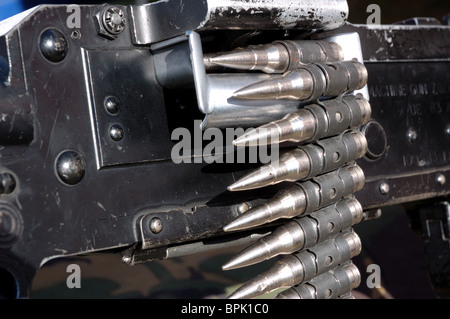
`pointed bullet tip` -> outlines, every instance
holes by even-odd
[[[250,189],[244,185],[243,184],[241,181],[238,181],[234,183],[233,184],[228,186],[227,189],[227,190],[232,192],[235,191],[240,191]]]
[[[262,86],[262,89],[260,84],[266,81],[261,81],[250,85],[240,89],[236,91],[232,94],[232,97],[239,99],[264,99],[265,97],[264,93],[266,93],[267,89],[266,87]]]
[[[256,211],[256,214],[255,212],[251,213],[246,213],[229,224],[223,227],[224,231],[228,232],[233,231],[238,231],[250,229],[250,228],[259,226],[265,223],[266,221],[260,219],[260,211]]]
[[[223,227],[223,230],[226,232],[234,231],[235,230],[239,230],[239,223],[235,221],[234,221],[229,224]]]
[[[225,271],[231,270],[234,269],[230,263],[229,261],[227,264],[226,262],[226,264],[222,266],[222,270]]]
[[[246,297],[244,293],[243,295],[240,291],[241,288],[238,288],[237,290],[230,294],[227,298],[228,299],[242,299]]]
[[[254,279],[250,281],[245,283],[228,296],[227,299],[248,299],[256,297],[266,293],[265,291],[261,291],[260,288],[260,284],[262,284],[258,281],[260,280]]]
[[[275,164],[267,164],[258,169],[247,174],[231,185],[226,188],[230,191],[245,191],[249,190],[256,189],[268,186],[284,181],[282,178],[278,177],[274,171]]]
[[[232,294],[228,296],[227,299],[240,299],[238,298],[237,298],[233,295],[235,294]]]
[[[229,261],[224,265],[222,267],[223,270],[231,270],[241,268],[255,264],[261,261],[262,260],[254,260],[246,255],[244,254],[243,256],[239,255],[235,257]]]

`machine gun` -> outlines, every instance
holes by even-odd
[[[5,297],[28,297],[35,272],[51,259],[107,251],[122,254],[124,262],[131,265],[243,244],[250,246],[224,266],[226,270],[272,259],[274,267],[250,281],[229,297],[242,298],[255,297],[278,288],[287,288],[278,298],[347,298],[360,281],[359,271],[351,262],[364,244],[352,227],[366,218],[373,209],[403,203],[423,225],[433,284],[444,296],[449,290],[449,205],[446,199],[450,192],[450,72],[450,28],[420,18],[393,25],[354,25],[347,22],[348,8],[346,1],[242,0],[168,1],[131,5],[41,5],[0,22],[0,292]],[[267,150],[267,157],[253,156]],[[231,140],[221,138],[231,131]]]

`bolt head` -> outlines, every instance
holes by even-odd
[[[157,234],[161,232],[163,228],[163,224],[161,219],[157,217],[155,217],[150,220],[150,224],[149,227],[152,233]]]
[[[123,129],[120,125],[116,124],[115,124],[111,126],[110,131],[109,133],[112,140],[117,142],[123,139],[124,135],[124,133]]]
[[[418,136],[418,135],[417,131],[411,128],[411,129],[408,130],[407,134],[409,141],[413,143],[417,140]]]
[[[83,179],[85,172],[85,165],[83,160],[81,156],[77,152],[73,151],[65,151],[59,155],[56,161],[56,171],[59,178],[66,184],[71,185],[75,185],[79,183]]]
[[[114,115],[118,113],[120,109],[120,103],[119,99],[113,96],[110,96],[105,99],[104,106],[108,113],[112,115]]]
[[[66,58],[68,51],[68,46],[67,41],[64,36],[61,32],[55,29],[46,29],[41,35],[39,41],[39,47],[42,54],[48,61],[56,63],[60,62]]]
[[[446,181],[446,179],[445,175],[441,174],[443,173],[438,173],[436,177],[436,180],[439,185],[445,185]]]
[[[123,31],[125,27],[125,18],[124,13],[120,8],[113,6],[109,6],[111,7],[106,8],[104,12],[103,11],[102,19],[103,25],[108,32],[114,35],[117,35]]]
[[[385,183],[387,182],[382,182],[379,186],[379,190],[381,194],[385,195],[389,193],[390,189],[389,184]]]

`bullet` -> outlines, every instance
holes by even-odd
[[[352,231],[343,233],[318,245],[313,249],[290,255],[284,257],[273,265],[270,269],[244,284],[231,294],[228,298],[233,299],[253,298],[272,291],[279,288],[290,287],[306,282],[334,268],[360,253],[361,249],[361,243],[358,235]]]
[[[278,294],[274,299],[353,299],[351,293],[352,290],[359,286],[361,279],[360,273],[357,267],[350,261],[345,264],[339,266],[314,278],[309,282],[296,285]]]
[[[224,227],[224,231],[231,231],[247,229],[254,227],[285,217],[290,216],[291,218],[300,214],[304,211],[307,204],[305,191],[297,185],[293,185],[286,188],[277,193],[269,202],[257,206],[247,211],[232,222]]]
[[[330,138],[323,140],[318,144],[310,144],[305,146],[301,146],[280,156],[279,160],[265,165],[254,171],[246,175],[228,187],[228,191],[240,191],[260,188],[288,181],[292,182],[311,178],[320,174],[326,173],[364,156],[367,151],[367,141],[363,134],[359,132],[349,132],[339,136]]]
[[[304,237],[305,235],[303,230],[299,224],[295,222],[290,222],[277,228],[269,235],[264,237],[251,246],[246,249],[236,256],[221,268],[224,270],[229,270],[249,266],[264,261],[281,254],[289,254],[304,248]]]
[[[282,76],[252,84],[237,91],[232,96],[236,98],[254,100],[276,100],[280,99],[297,100],[306,102],[318,100],[321,97],[335,97],[341,94],[350,92],[361,89],[366,85],[368,76],[367,71],[363,64],[355,60],[329,63],[317,63],[305,65],[295,70],[286,72]]]
[[[304,277],[303,272],[304,268],[300,261],[295,256],[288,255],[278,262],[268,271],[257,276],[257,277],[243,285],[231,294],[227,299],[236,299],[253,298],[283,287],[290,287],[302,281]]]
[[[271,122],[261,126],[246,133],[232,142],[236,146],[260,146],[275,143],[289,142],[296,143],[313,141],[332,136],[349,129],[355,128],[365,124],[371,119],[371,108],[369,103],[361,94],[354,96],[346,96],[341,99],[335,99],[322,102],[321,106],[314,104],[309,105],[304,108],[292,113],[290,113],[280,120]]]
[[[282,73],[289,68],[290,60],[289,54],[287,48],[281,43],[276,43],[266,45],[260,45],[250,46],[246,48],[239,48],[230,52],[224,53],[217,55],[205,55],[204,59],[207,72],[215,66],[215,65],[239,70],[259,70],[268,73]]]
[[[265,165],[254,171],[246,175],[231,185],[226,188],[230,191],[241,191],[260,188],[277,184],[281,182],[288,181],[293,182],[307,177],[311,170],[311,162],[307,152],[303,148],[298,148],[281,155],[278,161]]]
[[[350,195],[359,190],[363,187],[365,179],[364,173],[360,167],[356,165],[354,166],[346,166],[334,171],[301,183],[295,183],[280,191],[276,195],[266,202],[247,211],[229,224],[224,227],[224,231],[232,231],[248,229],[262,225],[283,218],[292,218],[305,215],[336,202],[345,197]]]
[[[235,269],[252,265],[272,258],[279,255],[284,255],[309,248],[338,234],[338,233],[351,227],[362,220],[363,210],[359,201],[354,198],[349,199],[345,198],[336,203],[314,212],[308,216],[296,218],[289,222],[276,228],[272,233],[260,239],[252,245],[241,252],[222,267],[225,270]]]
[[[343,59],[343,52],[341,47],[337,44],[333,42],[306,40],[288,40],[284,41],[277,41],[269,44],[249,46],[245,48],[239,48],[229,52],[224,52],[217,54],[208,54],[204,56],[205,67],[207,71],[214,70],[216,66],[220,66],[240,70],[259,70],[268,73],[283,73],[290,69],[294,69],[301,65],[316,62],[329,62],[338,61]]]

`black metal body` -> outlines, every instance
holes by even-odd
[[[430,276],[433,285],[438,295],[445,299],[450,297],[448,289],[450,282],[450,265],[448,261],[450,253],[450,207],[448,202],[441,202],[431,205],[418,207],[426,255],[427,257],[427,263]]]
[[[237,216],[236,203],[269,197],[280,188],[274,186],[261,191],[230,194],[225,188],[255,165],[245,165],[192,163],[176,164],[171,161],[170,152],[175,142],[169,139],[173,122],[188,127],[192,126],[191,117],[199,115],[194,102],[183,110],[168,104],[174,101],[184,101],[185,96],[168,96],[156,78],[152,53],[148,47],[135,45],[129,28],[111,40],[99,35],[94,17],[98,6],[80,6],[82,21],[78,36],[66,26],[66,6],[40,7],[17,26],[0,37],[0,61],[9,61],[10,73],[0,72],[0,78],[5,84],[0,84],[0,173],[12,175],[15,185],[14,190],[0,193],[0,208],[10,220],[0,234],[0,268],[11,274],[17,281],[18,295],[26,296],[35,271],[50,258],[106,250],[123,250],[131,248],[155,248],[223,236],[222,227]],[[405,26],[399,31],[347,25],[333,33],[355,31],[360,34],[366,66],[369,72],[369,90],[374,120],[383,128],[365,134],[376,159],[365,158],[358,161],[366,176],[366,185],[356,196],[366,209],[388,205],[444,196],[450,194],[450,133],[445,131],[450,123],[450,27],[435,27]],[[64,36],[67,47],[66,56],[59,62],[49,61],[39,50],[42,32],[48,29],[57,30]],[[66,151],[74,151],[80,167],[69,184],[61,178],[57,168],[59,156]],[[118,112],[112,115],[105,107],[105,99],[114,96],[120,103]],[[155,216],[163,221],[163,230],[157,234],[150,232],[149,223]],[[205,38],[205,49],[224,34],[208,31]],[[123,131],[115,141],[110,135],[111,125],[119,125]],[[388,194],[380,193],[379,186],[382,181],[390,185]],[[228,36],[242,39],[243,31],[226,31]],[[415,130],[416,138],[407,137],[410,129]],[[392,32],[390,41],[384,36]]]

